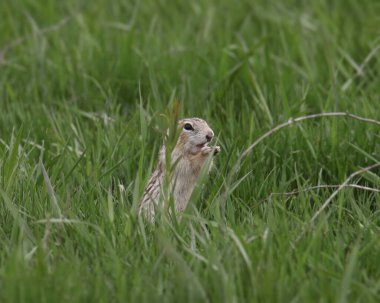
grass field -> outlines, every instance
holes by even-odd
[[[241,153],[266,132],[289,119],[317,113],[345,112],[380,121],[380,2],[375,0],[295,1],[266,0],[150,1],[95,1],[15,0],[0,3],[0,302],[380,302],[380,167],[352,176],[345,188],[325,187],[342,184],[353,172],[380,162],[380,128],[378,124],[342,116],[311,119],[281,129],[260,142],[241,162],[237,162]],[[180,117],[197,116],[206,119],[214,130],[222,152],[216,159],[215,168],[178,223],[162,219],[154,227],[136,217],[136,208],[156,159],[167,117],[178,101],[180,105]],[[337,189],[337,194],[322,206]]]

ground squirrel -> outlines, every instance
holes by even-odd
[[[177,126],[180,131],[178,140],[171,154],[171,162],[174,168],[170,185],[170,190],[174,200],[174,204],[176,212],[180,212],[184,211],[195,186],[197,178],[209,155],[217,155],[220,151],[220,146],[208,146],[214,135],[213,131],[205,121],[199,118],[187,118],[179,121]],[[144,195],[140,203],[139,212],[154,221],[155,208],[158,206],[160,200],[163,196],[163,186],[165,175],[166,162],[165,155],[165,144],[160,148],[158,165],[151,176],[145,189]]]

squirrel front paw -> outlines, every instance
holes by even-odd
[[[215,146],[214,149],[214,155],[218,154],[218,152],[219,154],[221,150],[220,146]]]
[[[215,155],[219,153],[221,149],[220,148],[219,146],[209,147],[211,146],[204,146],[201,150],[202,154],[205,155],[211,154]]]

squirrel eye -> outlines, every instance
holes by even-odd
[[[186,130],[190,130],[188,131],[193,130],[194,130],[191,124],[190,123],[186,123],[184,126],[185,131]]]

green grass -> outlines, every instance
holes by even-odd
[[[240,154],[261,135],[278,124],[295,117],[321,112],[346,111],[380,121],[380,17],[380,4],[377,0],[293,1],[267,0],[217,1],[93,1],[15,0],[0,2],[0,49],[7,49],[0,59],[0,302],[7,302],[290,302],[380,302],[380,194],[355,188],[344,188],[297,242],[311,218],[335,189],[321,189],[288,196],[270,194],[274,192],[288,192],[323,184],[340,184],[353,172],[380,161],[380,126],[340,117],[311,120],[282,130],[260,143],[241,164],[237,175],[227,179]],[[167,114],[175,100],[180,100],[180,117],[198,116],[207,120],[214,130],[223,149],[202,191],[179,224],[160,221],[154,227],[137,219],[136,208],[162,142],[163,113]],[[380,189],[380,169],[376,169],[353,178],[352,183]]]

